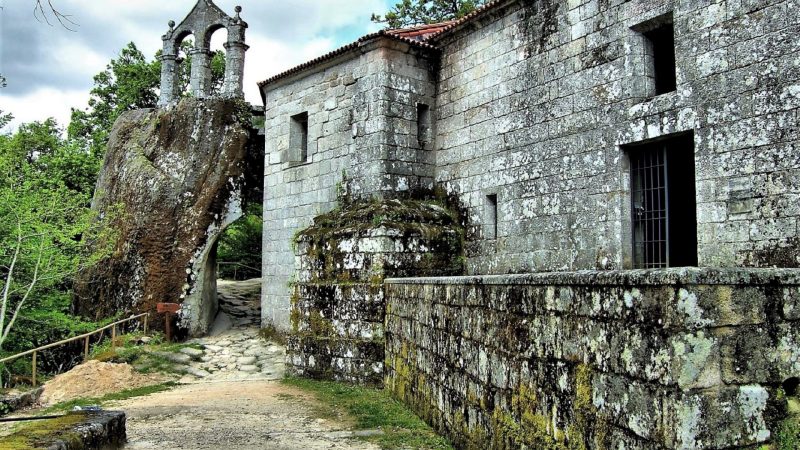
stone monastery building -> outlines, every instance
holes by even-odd
[[[494,1],[464,19],[443,24],[376,33],[260,83],[266,109],[266,151],[264,261],[266,318],[284,324],[289,310],[287,287],[293,272],[294,256],[290,243],[294,233],[337,205],[337,190],[345,179],[349,193],[356,198],[412,197],[417,191],[440,189],[457,198],[467,214],[466,273],[482,274],[676,267],[797,267],[800,263],[798,220],[800,213],[800,160],[798,114],[800,103],[800,17],[792,1],[694,1],[527,0]]]
[[[383,386],[462,449],[752,449],[778,441],[785,423],[796,423],[800,396],[800,4],[795,0],[494,0],[462,19],[445,23],[378,32],[260,83],[265,119],[262,325],[288,333],[287,363],[294,374]],[[238,13],[230,18],[209,0],[200,0],[190,16],[164,36],[161,111],[130,114],[128,127],[142,132],[112,135],[122,162],[127,151],[143,152],[133,139],[184,148],[187,169],[214,160],[213,197],[201,186],[194,195],[204,202],[175,199],[173,211],[209,206],[196,214],[167,215],[195,246],[179,247],[188,268],[145,300],[155,301],[185,283],[181,312],[192,333],[203,333],[216,314],[215,242],[220,231],[242,211],[235,180],[243,180],[250,114],[238,121],[239,100],[204,98],[209,95],[207,32],[228,28],[225,97],[241,97],[245,23]],[[176,85],[177,44],[190,33],[196,36],[191,84],[194,98],[181,100]],[[141,178],[131,191],[149,193],[150,178]],[[139,270],[143,286],[160,270]],[[194,123],[202,140],[186,134]],[[147,246],[162,255],[161,240]]]
[[[267,116],[264,198],[263,321],[290,332],[288,363],[296,374],[382,384],[461,448],[744,448],[772,442],[788,410],[784,399],[796,395],[800,370],[800,125],[800,3],[785,0],[496,0],[458,21],[376,33],[259,83]]]

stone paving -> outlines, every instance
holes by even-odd
[[[187,342],[198,346],[203,350],[191,347],[182,349],[180,353],[163,354],[178,365],[178,369],[186,374],[179,382],[190,383],[200,381],[235,381],[258,380],[278,380],[284,377],[285,348],[276,344],[266,341],[259,336],[259,329],[254,326],[244,328],[233,328],[214,336],[193,339]]]

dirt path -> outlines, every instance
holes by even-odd
[[[345,425],[316,418],[311,407],[313,400],[302,392],[273,381],[228,381],[183,385],[169,391],[123,401],[107,406],[111,409],[123,409],[127,414],[128,450],[161,449],[223,449],[227,450],[262,449],[378,449],[378,447],[355,439]]]

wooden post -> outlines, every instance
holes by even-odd
[[[84,361],[87,361],[89,356],[89,352],[90,336],[86,336],[84,344]]]
[[[144,316],[144,319],[143,330],[145,337],[148,333],[148,326],[149,312],[148,314]]]
[[[37,353],[33,351],[32,358],[32,386],[35,387],[37,386],[37,380],[36,382],[37,374]]]
[[[116,325],[113,325],[112,328],[111,348],[114,349],[116,345],[116,341],[115,343],[116,337]]]
[[[166,338],[167,342],[171,342],[171,326],[172,314],[180,312],[180,305],[172,303],[157,303],[157,309],[158,313],[165,313],[165,324]]]
[[[166,336],[166,340],[167,342],[171,342],[171,312],[166,312],[165,316],[166,320],[165,326]]]

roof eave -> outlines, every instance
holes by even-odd
[[[273,85],[287,78],[293,78],[303,74],[313,69],[318,69],[318,66],[338,59],[342,56],[351,53],[360,52],[366,46],[381,39],[387,39],[404,43],[412,47],[425,51],[434,52],[438,53],[439,49],[425,42],[394,35],[384,30],[378,32],[366,35],[353,42],[312,60],[294,67],[258,83],[259,88],[262,92],[262,98],[264,88],[268,86]]]

